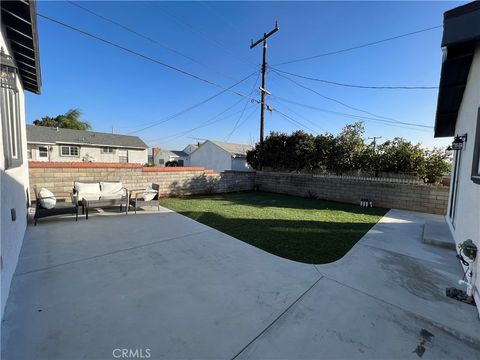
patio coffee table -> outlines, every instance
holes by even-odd
[[[122,211],[122,207],[125,206],[126,215],[128,215],[128,196],[116,197],[118,196],[101,196],[99,197],[94,197],[82,198],[82,206],[85,211],[86,219],[88,219],[89,213],[89,208],[100,208],[113,206],[120,205],[120,211]]]

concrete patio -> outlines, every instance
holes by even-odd
[[[317,266],[297,263],[274,256],[197,222],[165,209],[160,212],[135,215],[92,216],[88,221],[65,219],[41,222],[38,227],[28,227],[2,325],[2,359],[114,359],[114,349],[150,350],[151,359],[228,359],[239,358],[262,359],[328,359],[333,358],[394,359],[478,359],[480,352],[480,323],[476,308],[445,297],[445,288],[456,284],[463,274],[453,250],[428,245],[422,242],[423,224],[428,220],[438,220],[439,216],[392,210],[360,240],[345,257],[334,263]]]

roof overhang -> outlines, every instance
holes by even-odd
[[[124,145],[114,145],[108,144],[94,143],[78,142],[74,142],[62,141],[60,140],[55,142],[56,145],[74,145],[78,146],[95,147],[107,147],[119,149],[123,149],[142,150],[147,150],[147,148],[139,147]]]
[[[24,89],[40,95],[41,83],[40,62],[39,57],[36,7],[36,2],[33,0],[17,0],[15,1],[1,1],[1,22],[5,29],[7,38],[17,65],[21,81]]]
[[[71,145],[87,147],[108,147],[118,149],[126,149],[139,150],[143,151],[148,149],[147,148],[130,146],[119,145],[101,144],[88,143],[78,142],[58,141],[52,142],[44,142],[31,140],[27,140],[27,144],[36,145]]]
[[[444,52],[441,73],[437,105],[434,136],[439,137],[453,136],[455,133],[455,128],[458,114],[467,82],[470,69],[476,48],[480,40],[480,2],[473,2],[448,11],[444,15],[444,28],[442,42],[442,47]]]

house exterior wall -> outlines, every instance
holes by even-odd
[[[170,151],[166,150],[161,150],[159,151],[154,153],[154,160],[153,164],[156,166],[165,166],[165,164],[169,161],[183,161],[183,165],[186,165],[187,157],[179,156],[174,154]]]
[[[114,153],[102,153],[102,147],[79,145],[80,151],[78,156],[61,156],[61,144],[37,144],[29,143],[28,147],[31,152],[31,160],[36,161],[72,162],[82,162],[84,157],[88,155],[94,157],[96,162],[119,162],[119,151],[123,150],[128,152],[128,162],[131,163],[145,164],[148,160],[148,149],[138,149],[114,148]],[[45,146],[49,148],[48,158],[42,158],[39,154],[39,147],[42,147]],[[64,144],[67,145],[74,145],[70,144]]]
[[[206,168],[212,169],[219,172],[227,170],[232,170],[232,159],[231,154],[216,145],[212,143],[207,141],[201,145],[198,149],[190,154],[189,161],[189,166],[202,166]]]
[[[470,70],[462,102],[457,119],[455,133],[461,135],[466,133],[468,137],[462,151],[458,175],[457,199],[456,201],[455,220],[454,225],[447,212],[446,219],[450,226],[452,233],[457,244],[471,238],[476,245],[480,250],[480,185],[473,182],[471,178],[474,144],[475,146],[475,137],[480,137],[480,134],[475,134],[478,114],[480,103],[480,43],[476,49],[475,55]],[[480,313],[480,295],[479,291],[480,285],[480,263],[480,252],[474,264],[475,288],[475,299]],[[451,198],[452,189],[454,184],[452,183],[450,187],[449,205],[448,210],[452,207]]]
[[[232,158],[232,170],[237,171],[252,171],[252,169],[248,163],[247,162],[245,158]]]
[[[0,124],[0,139],[2,139],[2,146],[0,146],[0,194],[1,204],[0,208],[1,216],[0,220],[1,244],[0,248],[1,264],[1,316],[3,317],[4,309],[9,292],[11,282],[17,263],[19,254],[27,224],[27,196],[29,184],[28,164],[27,157],[25,115],[25,98],[22,85],[17,78],[17,85],[19,92],[19,109],[23,162],[21,166],[5,170],[4,152],[3,145],[3,132],[4,130]],[[0,45],[8,55],[11,53],[9,45],[6,38],[4,29],[2,26],[0,41]],[[16,213],[16,220],[13,222],[11,214],[12,208]]]

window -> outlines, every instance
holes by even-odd
[[[184,160],[178,160],[178,164],[180,167],[184,166]]]
[[[115,148],[109,147],[103,147],[102,149],[102,153],[108,153],[113,154],[115,152],[114,149]]]
[[[16,89],[1,87],[0,102],[3,136],[3,142],[5,162],[5,167],[6,169],[20,166],[23,162],[22,153],[21,128],[19,105],[19,95]]]
[[[478,109],[477,122],[475,137],[474,150],[473,156],[472,171],[471,177],[472,181],[478,184],[480,184],[480,108]]]
[[[119,162],[128,163],[128,151],[126,150],[119,150],[118,152],[119,158]]]
[[[65,156],[78,157],[79,155],[79,147],[77,146],[61,146],[61,156]]]
[[[48,148],[44,146],[41,146],[37,149],[39,149],[39,157],[42,158],[48,158]]]
[[[160,159],[158,160],[159,164],[160,165],[164,165],[164,159]]]
[[[28,146],[27,147],[27,157],[30,161],[32,158],[32,149],[30,145]]]

